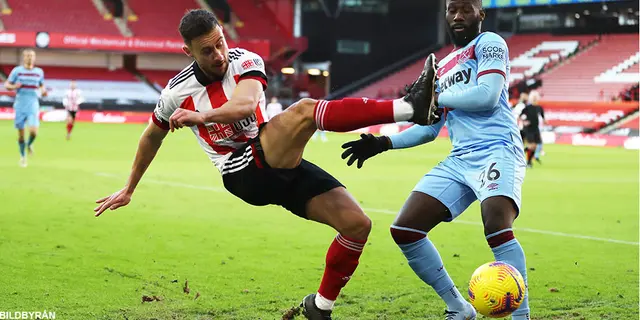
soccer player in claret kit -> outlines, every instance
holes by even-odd
[[[437,249],[427,236],[428,232],[444,221],[449,222],[456,218],[474,201],[479,200],[486,239],[497,261],[502,261],[516,267],[526,281],[527,275],[524,251],[512,232],[512,224],[521,210],[521,189],[526,169],[522,139],[508,103],[509,58],[506,42],[497,34],[489,32],[480,33],[481,24],[485,16],[480,0],[447,0],[446,20],[449,26],[448,30],[456,49],[438,64],[438,86],[436,100],[443,113],[442,120],[434,125],[426,126],[415,125],[404,131],[389,137],[365,135],[359,140],[345,143],[343,156],[349,165],[357,161],[360,168],[366,159],[387,150],[414,147],[434,140],[446,122],[453,147],[451,153],[418,182],[391,226],[391,235],[407,259],[408,263],[421,280],[433,287],[446,304],[445,320],[467,320],[476,318],[476,311],[458,290],[444,267]],[[526,294],[524,300],[511,317],[516,320],[529,319],[529,308]]]
[[[318,167],[302,158],[304,148],[316,130],[346,132],[370,125],[403,121],[425,124],[431,124],[437,120],[436,109],[432,104],[435,84],[435,60],[428,58],[423,71],[404,98],[390,101],[379,101],[364,98],[332,101],[301,100],[264,124],[266,76],[264,63],[258,55],[243,49],[229,49],[223,35],[222,29],[213,14],[204,10],[194,10],[185,14],[180,23],[179,30],[185,42],[184,52],[196,60],[171,80],[162,92],[151,122],[141,137],[131,173],[125,187],[111,195],[98,200],[99,205],[94,209],[96,217],[108,209],[114,210],[129,203],[135,188],[153,159],[167,133],[183,127],[191,127],[200,145],[220,172],[226,189],[249,204],[260,206],[272,204],[279,205],[299,216],[331,226],[339,232],[327,251],[325,270],[318,292],[305,297],[301,305],[303,314],[309,319],[330,319],[334,302],[355,271],[371,228],[371,222],[357,202],[335,178]]]
[[[38,93],[44,97],[47,93],[44,83],[44,73],[42,69],[35,66],[36,52],[30,49],[23,51],[23,65],[17,66],[12,70],[4,84],[8,90],[16,90],[16,95],[13,107],[15,115],[14,125],[18,132],[18,141],[20,153],[20,166],[27,167],[27,159],[25,151],[28,150],[29,154],[33,154],[33,146],[39,127],[39,98]],[[26,143],[24,137],[25,126],[29,129],[29,137]]]

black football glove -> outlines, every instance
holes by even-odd
[[[365,160],[390,149],[391,145],[391,142],[389,138],[385,136],[376,137],[371,134],[361,134],[361,139],[348,142],[343,144],[341,148],[346,149],[342,154],[342,159],[350,158],[347,161],[347,165],[350,166],[358,159],[357,168],[361,168]]]

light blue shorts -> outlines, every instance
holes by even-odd
[[[526,169],[526,164],[522,155],[522,151],[518,152],[515,146],[499,145],[483,150],[455,156],[451,155],[441,162],[422,178],[412,191],[424,193],[437,199],[449,209],[451,216],[447,221],[453,220],[471,205],[476,199],[481,201],[494,196],[505,196],[512,199],[517,206],[519,213],[521,205],[521,191]]]
[[[39,112],[38,110],[30,112],[16,112],[14,121],[14,125],[16,129],[24,129],[26,125],[26,127],[39,127]]]

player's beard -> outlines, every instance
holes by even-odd
[[[223,78],[226,72],[228,67],[228,62],[224,62],[220,65],[211,65],[208,71],[209,75],[214,77],[218,79]]]
[[[454,45],[459,48],[465,46],[479,35],[481,27],[481,23],[479,21],[475,21],[466,26],[464,30],[460,32],[455,32],[450,24],[448,28],[447,27],[447,31]]]

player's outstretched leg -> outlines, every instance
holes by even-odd
[[[404,98],[393,100],[378,100],[363,98],[347,98],[340,100],[331,101],[308,99],[302,99],[269,121],[260,135],[260,141],[265,150],[265,158],[272,168],[295,168],[300,161],[305,146],[316,130],[347,132],[372,125],[406,121],[422,124],[429,124],[436,120],[436,108],[433,102],[435,77],[435,57],[431,54],[425,63],[424,69],[418,78],[412,85]]]
[[[526,261],[524,252],[520,244],[513,234],[512,225],[517,215],[517,208],[513,201],[509,198],[502,196],[496,196],[485,199],[482,203],[481,208],[486,239],[494,254],[496,261],[503,261],[515,267],[522,275],[527,286],[527,291],[520,307],[512,315],[512,320],[528,320],[530,317],[530,311],[528,303],[528,289]]]
[[[427,236],[427,233],[441,222],[451,217],[447,207],[433,197],[420,192],[412,192],[391,227],[391,235],[407,259],[410,266],[418,277],[433,288],[446,304],[445,319],[450,320],[469,320],[476,319],[476,313],[473,307],[469,304],[458,290],[444,267],[442,259],[434,245]]]

